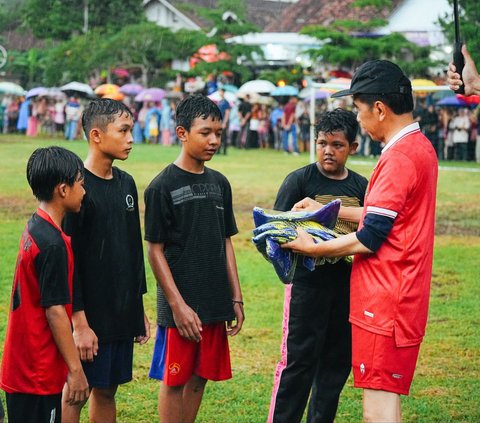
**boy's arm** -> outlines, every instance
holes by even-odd
[[[245,318],[243,306],[243,299],[239,281],[236,260],[232,242],[230,237],[225,240],[227,270],[229,282],[231,287],[233,306],[236,318],[236,323],[233,327],[231,321],[227,323],[227,333],[231,336],[238,334],[242,327]]]
[[[96,356],[98,351],[98,339],[94,331],[90,328],[84,310],[73,312],[72,317],[72,321],[74,330],[73,334],[73,338],[81,359],[83,361],[93,361],[94,356]]]
[[[146,314],[145,312],[144,315],[144,319],[145,331],[145,335],[141,336],[137,336],[134,340],[142,345],[146,343],[147,343],[150,338],[151,334],[150,333],[150,325],[149,320]]]
[[[68,368],[66,395],[66,400],[68,404],[73,405],[78,404],[86,400],[89,395],[89,386],[82,367],[73,339],[71,331],[71,326],[64,305],[55,305],[47,308],[45,312],[47,320],[57,347],[66,363]]]
[[[157,282],[163,291],[170,307],[171,307],[175,324],[181,336],[189,340],[197,342],[201,341],[202,324],[196,312],[186,304],[176,285],[164,254],[164,243],[153,243],[147,241],[147,249],[149,262]]]

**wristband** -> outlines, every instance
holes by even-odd
[[[240,300],[233,300],[232,298],[232,303],[235,304],[239,304],[243,306],[244,304],[244,302]]]

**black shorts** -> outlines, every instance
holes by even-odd
[[[6,393],[6,402],[8,421],[10,423],[61,423],[61,393],[53,395],[40,395],[17,393]]]

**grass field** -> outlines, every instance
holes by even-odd
[[[442,162],[440,166],[437,208],[437,228],[429,321],[410,396],[403,399],[404,421],[409,422],[480,422],[480,338],[478,334],[480,323],[480,271],[480,166],[472,163]],[[233,238],[244,296],[247,319],[241,333],[230,341],[234,378],[227,382],[209,383],[197,421],[212,423],[251,423],[264,422],[267,416],[274,368],[279,355],[283,298],[283,286],[276,277],[272,267],[257,253],[250,240],[252,227],[251,209],[255,206],[271,208],[277,191],[287,173],[308,163],[308,155],[287,156],[275,151],[240,151],[231,149],[227,156],[216,156],[209,165],[225,174],[230,180],[233,190],[235,211],[240,233]],[[36,205],[25,178],[26,159],[37,146],[62,145],[85,157],[87,146],[85,141],[66,142],[62,140],[30,139],[25,137],[0,135],[0,344],[3,343],[12,280],[20,233]],[[118,422],[137,423],[156,421],[157,383],[147,377],[153,342],[145,346],[136,346],[134,380],[118,390]],[[141,199],[145,188],[155,175],[178,155],[178,147],[164,147],[152,145],[136,145],[128,161],[117,164],[136,178]],[[361,393],[353,387],[350,378],[342,394],[336,422],[361,422]],[[147,263],[148,291],[145,300],[150,321],[155,322],[155,282]],[[349,167],[368,177],[374,165],[374,160],[352,157]],[[81,421],[88,421],[85,413]]]

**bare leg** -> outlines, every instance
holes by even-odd
[[[86,404],[87,400],[86,400],[80,404],[76,405],[70,405],[66,403],[62,395],[62,420],[61,418],[62,423],[79,423],[80,419],[80,414],[83,407]],[[65,384],[63,392],[65,395],[65,390],[67,385]]]
[[[364,421],[368,423],[398,423],[402,422],[401,411],[400,395],[390,392],[378,390],[364,389],[363,392],[363,411]]]
[[[196,375],[193,375],[184,387],[183,392],[183,423],[194,423],[202,400],[205,387],[207,380],[200,377]]]
[[[92,388],[90,397],[89,412],[90,422],[95,423],[116,423],[116,409],[115,396],[118,386],[119,385],[115,385],[108,388]]]
[[[194,423],[200,406],[207,380],[194,375],[189,380],[184,386],[168,386],[161,383],[158,398],[158,410],[160,423]]]

